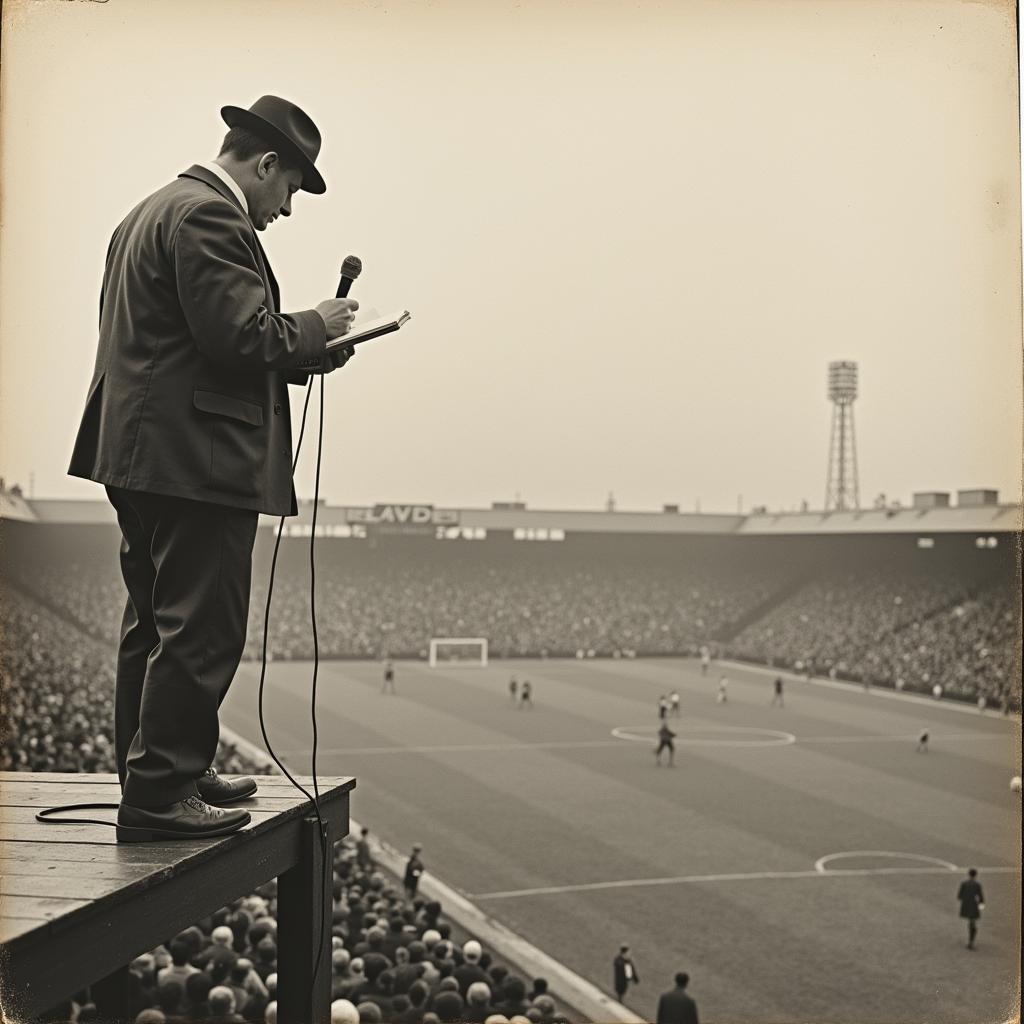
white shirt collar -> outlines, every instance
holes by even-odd
[[[245,196],[240,187],[233,177],[223,168],[217,163],[211,161],[199,163],[201,166],[213,173],[225,183],[238,200],[244,212],[248,215],[248,205]]]

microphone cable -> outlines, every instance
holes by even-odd
[[[330,848],[328,827],[321,814],[319,802],[320,798],[316,767],[318,743],[318,729],[316,715],[316,697],[319,663],[319,649],[315,610],[315,552],[316,520],[318,507],[323,434],[324,374],[320,372],[320,400],[314,493],[309,553],[310,561],[310,604],[314,654],[314,663],[311,693],[312,746],[311,753],[311,769],[314,792],[312,796],[292,775],[274,751],[267,732],[263,706],[267,661],[270,615],[274,581],[285,516],[279,518],[272,558],[265,606],[260,675],[258,689],[258,719],[265,747],[270,756],[284,775],[312,804],[317,821],[322,863],[322,883],[324,890],[330,886],[333,908],[333,856]],[[292,465],[293,478],[297,466],[305,430],[309,403],[313,387],[313,374],[307,384],[298,440]],[[323,953],[326,909],[320,900],[320,923],[316,957],[312,977],[314,987],[320,967]]]

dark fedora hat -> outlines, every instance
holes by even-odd
[[[283,155],[290,157],[299,164],[303,175],[301,189],[319,195],[326,191],[326,184],[314,164],[321,148],[321,135],[315,124],[303,110],[291,102],[273,95],[264,95],[247,110],[231,105],[221,108],[221,116],[229,126],[247,129],[281,150]]]

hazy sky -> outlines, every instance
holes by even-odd
[[[830,412],[824,380],[830,359],[859,361],[862,393],[856,405],[862,504],[880,491],[907,500],[912,490],[996,486],[1009,501],[1021,492],[1020,182],[1013,4],[905,0],[672,2],[279,2],[268,0],[16,0],[4,4],[2,71],[3,192],[0,285],[0,474],[25,486],[34,472],[35,495],[102,496],[100,487],[64,475],[94,362],[98,292],[108,238],[130,207],[195,161],[214,157],[225,129],[217,111],[272,91],[300,103],[321,127],[326,196],[299,195],[292,215],[263,233],[287,311],[308,308],[334,292],[341,258],[358,253],[365,269],[352,294],[369,306],[411,309],[415,318],[400,335],[366,345],[347,369],[328,378],[323,493],[333,504],[402,501],[478,506],[519,494],[533,507],[600,507],[611,490],[621,507],[735,510],[737,501],[783,508],[824,499]],[[312,493],[312,445],[297,475],[300,495]]]

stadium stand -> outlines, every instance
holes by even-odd
[[[407,899],[400,885],[370,864],[358,864],[354,843],[347,839],[336,846],[333,869],[332,974],[332,1018],[422,1024],[432,1012],[442,1020],[484,1020],[493,1016],[519,1017],[537,1024],[554,1024],[568,1019],[544,991],[543,979],[521,979],[471,939],[454,943],[452,925],[443,920],[441,904]],[[0,672],[0,720],[9,724],[0,743],[0,771],[102,772],[115,770],[112,731],[113,660],[110,645],[92,637],[9,585],[3,594],[4,657]],[[132,1012],[138,1022],[230,1020],[272,1023],[276,1018],[274,998],[277,965],[276,882],[271,882],[178,934],[130,964]],[[43,1019],[82,1022],[99,1019],[91,990],[84,990],[68,1005],[57,1007]],[[271,766],[252,762],[223,741],[216,761],[221,772],[266,774]]]
[[[320,654],[326,658],[425,658],[431,636],[487,636],[491,657],[590,657],[692,655],[704,644],[732,657],[924,692],[939,680],[949,696],[1019,704],[1019,608],[1013,535],[1003,532],[1003,544],[964,532],[942,536],[935,547],[919,547],[913,534],[819,534],[775,536],[583,533],[545,544],[516,541],[509,531],[478,541],[396,536],[326,537],[317,541],[317,599]],[[52,520],[39,523],[6,521],[5,574],[44,606],[107,644],[117,640],[123,597],[116,556],[118,535],[112,524],[62,524]],[[308,585],[308,540],[287,536],[281,546],[274,592],[269,658],[308,659],[312,656]],[[257,542],[246,658],[259,659],[273,534],[264,528]]]

